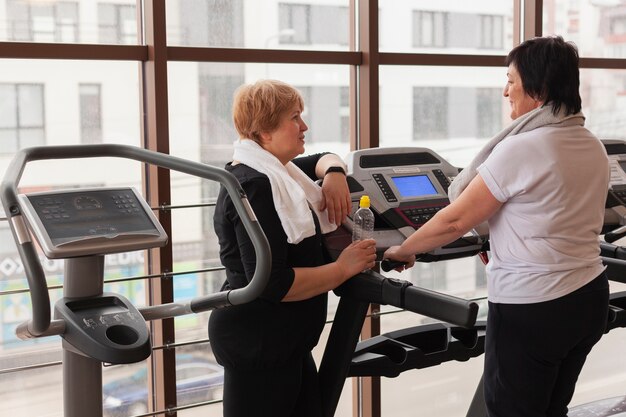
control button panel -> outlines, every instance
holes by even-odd
[[[439,211],[448,205],[449,203],[444,204],[432,205],[424,205],[409,207],[404,207],[396,209],[408,222],[412,226],[416,229],[422,226],[429,220]]]
[[[436,178],[447,194],[448,193],[448,189],[450,185],[450,182],[448,178],[443,172],[442,170],[438,169],[433,169],[432,171]]]
[[[382,191],[383,195],[388,202],[398,202],[397,198],[386,180],[382,174],[372,174],[372,176],[376,182],[381,191]]]

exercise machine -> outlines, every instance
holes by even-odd
[[[52,146],[23,149],[16,154],[7,170],[0,189],[0,197],[25,270],[32,302],[32,319],[19,325],[16,332],[21,339],[58,335],[62,337],[64,417],[102,417],[102,363],[118,364],[139,362],[151,355],[151,343],[146,321],[196,313],[246,303],[258,297],[268,281],[271,268],[271,256],[268,242],[236,178],[224,170],[148,150],[128,146],[107,145]],[[76,189],[38,193],[18,194],[17,188],[26,163],[33,161],[92,157],[112,157],[130,159],[218,182],[226,188],[253,243],[256,254],[256,269],[252,280],[245,288],[219,292],[181,302],[136,308],[124,296],[103,291],[104,257],[109,254],[157,247],[166,244],[168,238],[152,211],[137,191],[128,187]],[[34,238],[48,259],[65,259],[63,297],[55,303],[53,320],[46,280],[37,252]]]
[[[409,281],[389,278],[372,271],[353,278],[335,290],[340,299],[319,370],[324,416],[329,417],[334,415],[346,378],[352,376],[379,376],[394,377],[407,370],[435,366],[448,361],[465,361],[483,353],[484,323],[476,323],[478,305],[474,302],[413,286]],[[399,244],[450,202],[447,193],[450,182],[459,171],[433,151],[427,148],[403,147],[399,148],[379,148],[354,151],[347,156],[348,182],[354,207],[364,193],[369,195],[375,218],[374,236],[380,261],[386,247]],[[359,336],[370,303],[390,305],[440,320],[442,322],[399,330],[381,335],[359,342]],[[487,237],[475,230],[455,242],[425,254],[418,255],[418,261],[429,262],[472,256],[482,253],[487,249]],[[347,220],[344,226],[326,237],[326,244],[332,256],[337,256],[350,241],[351,220]],[[382,261],[383,270],[394,268]]]
[[[418,303],[412,303],[406,294],[413,290],[424,291],[403,280],[393,280],[380,276],[380,291],[367,291],[363,283],[352,279],[335,291],[341,298],[320,368],[324,415],[330,417],[334,414],[346,376],[374,376],[395,377],[405,371],[430,367],[449,361],[465,361],[484,353],[485,322],[459,321],[459,317],[442,317],[440,310],[427,314],[444,322],[413,327],[387,333],[359,342],[360,330],[370,302],[395,306],[419,313]],[[348,179],[354,205],[362,194],[370,195],[373,210],[377,220],[374,231],[379,255],[389,246],[399,244],[440,209],[448,204],[447,187],[458,171],[433,151],[423,148],[378,148],[353,152],[347,157]],[[615,229],[626,224],[626,144],[615,141],[605,144],[611,159],[612,174],[604,228],[611,242],[626,234],[626,227]],[[487,232],[474,231],[455,242],[426,254],[417,254],[417,261],[430,262],[481,254],[489,248]],[[600,247],[610,280],[626,282],[626,249],[604,242]],[[611,294],[611,305],[606,331],[626,326],[626,292]],[[482,417],[486,415],[481,378],[467,412],[466,417]],[[584,417],[616,414],[594,414],[589,410],[600,410],[607,400],[600,404],[588,404],[572,409],[571,416]],[[350,221],[346,230],[340,230],[328,239],[329,245],[348,242]],[[393,297],[388,287],[393,287],[395,291]],[[611,403],[616,408],[619,401],[615,400]]]
[[[360,150],[349,153],[345,159],[348,169],[347,179],[352,201],[352,213],[357,208],[360,197],[367,194],[370,198],[371,208],[375,217],[374,237],[379,255],[388,247],[400,244],[439,211],[450,203],[447,192],[451,181],[458,173],[458,169],[435,152],[427,148],[413,147],[397,147],[393,148],[377,148]],[[483,230],[475,230],[458,240],[426,254],[420,254],[420,260],[426,262],[474,255],[484,250],[487,237]],[[338,251],[347,245],[351,239],[352,221],[349,217],[343,227],[326,238],[331,255],[338,255]]]
[[[8,169],[0,189],[0,195],[26,274],[31,295],[33,318],[17,327],[17,334],[22,339],[59,335],[62,339],[64,416],[69,417],[102,416],[102,363],[116,364],[138,362],[150,356],[151,346],[146,321],[173,317],[241,304],[253,300],[261,293],[269,276],[271,255],[267,242],[242,189],[234,177],[224,170],[143,149],[120,145],[78,145],[28,148],[17,153]],[[103,291],[104,257],[113,253],[157,247],[165,244],[168,238],[149,207],[137,191],[128,187],[76,189],[38,193],[18,194],[17,187],[26,164],[31,161],[82,158],[114,157],[130,159],[221,183],[226,187],[253,242],[256,253],[256,269],[252,282],[243,289],[220,292],[186,301],[154,306],[136,307],[121,295]],[[462,326],[473,326],[479,307],[473,302],[411,286],[408,282],[390,279],[372,271],[356,275],[342,290],[357,297],[343,297],[339,310],[366,309],[370,301],[390,304]],[[35,240],[49,259],[65,259],[64,297],[54,305],[54,318],[50,317],[50,301],[44,273],[36,249]],[[358,334],[363,323],[343,315],[341,320]],[[327,359],[324,372],[337,373]]]

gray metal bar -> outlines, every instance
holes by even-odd
[[[66,259],[64,263],[64,297],[73,298],[93,297],[102,295],[103,291],[103,281],[95,278],[103,277],[104,273],[104,265],[105,259],[104,255],[89,256]]]
[[[130,159],[189,174],[198,177],[220,182],[228,192],[252,241],[256,254],[256,270],[250,283],[244,288],[220,292],[191,300],[191,311],[198,312],[226,306],[242,304],[254,300],[262,292],[268,280],[271,267],[271,251],[267,240],[247,200],[245,193],[234,176],[223,169],[132,146],[112,144],[97,144],[91,145],[42,146],[23,149],[16,154],[10,164],[0,187],[0,196],[15,239],[20,257],[23,263],[30,290],[33,313],[33,317],[28,324],[29,333],[36,336],[44,334],[50,325],[50,302],[44,273],[33,244],[29,237],[25,240],[18,220],[22,216],[17,197],[17,186],[27,163],[31,161],[51,159],[68,159],[98,157],[116,157]]]
[[[22,340],[26,340],[38,337],[41,337],[59,335],[65,333],[65,328],[66,328],[64,320],[51,320],[49,325],[45,331],[34,334],[31,331],[29,327],[31,321],[27,321],[19,324],[16,329],[15,332],[18,338]]]
[[[63,353],[63,377],[64,417],[81,417],[94,416],[94,409],[101,412],[97,415],[102,415],[102,365],[100,361],[86,357],[68,350],[64,346]]]

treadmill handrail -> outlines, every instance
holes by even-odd
[[[114,144],[84,145],[41,146],[22,149],[16,153],[7,169],[0,187],[0,196],[26,275],[30,291],[33,316],[28,322],[28,332],[35,336],[44,335],[50,324],[50,300],[44,272],[24,219],[17,194],[17,186],[27,163],[36,160],[114,157],[130,159],[211,180],[217,181],[224,186],[230,196],[255,249],[256,257],[256,268],[252,279],[246,287],[233,290],[224,291],[192,299],[189,307],[191,311],[198,312],[226,306],[243,304],[258,298],[269,280],[271,268],[271,250],[267,239],[248,201],[245,193],[235,176],[223,169],[134,146]]]
[[[479,307],[476,302],[447,294],[412,285],[409,281],[387,278],[379,273],[370,270],[356,275],[336,289],[335,293],[343,297],[349,297],[357,300],[393,306],[464,327],[472,327],[476,321]]]

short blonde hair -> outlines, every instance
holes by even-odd
[[[233,121],[240,138],[247,138],[260,141],[260,133],[273,131],[279,126],[282,115],[295,105],[299,105],[301,112],[305,106],[301,95],[298,90],[286,83],[275,80],[260,80],[253,84],[243,85],[236,90],[233,105]]]

